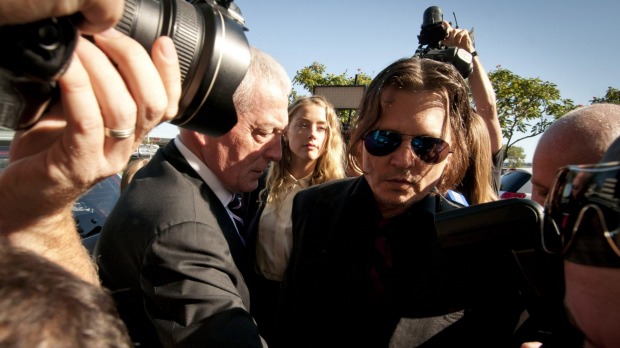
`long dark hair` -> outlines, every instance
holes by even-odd
[[[438,192],[444,192],[455,187],[463,177],[468,165],[469,152],[466,140],[466,131],[469,127],[474,112],[469,103],[468,88],[465,81],[460,74],[452,65],[428,59],[414,57],[397,60],[381,71],[373,80],[365,91],[358,112],[358,116],[353,123],[348,150],[350,164],[352,170],[361,173],[361,168],[359,160],[362,138],[375,127],[382,113],[381,94],[384,87],[389,85],[410,92],[418,92],[425,91],[434,92],[446,98],[445,103],[449,108],[446,113],[449,117],[449,126],[452,134],[451,149],[453,151],[452,158],[446,168],[437,186]]]

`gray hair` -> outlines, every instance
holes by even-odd
[[[292,89],[291,81],[284,67],[268,54],[256,48],[251,47],[251,61],[247,73],[235,92],[233,96],[233,101],[238,114],[243,114],[249,112],[254,105],[253,100],[255,100],[255,94],[262,89],[255,87],[261,84],[266,84],[279,89],[280,93],[284,96],[288,96]]]

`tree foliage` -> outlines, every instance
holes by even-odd
[[[525,167],[525,161],[526,155],[523,147],[517,146],[512,146],[507,150],[507,155],[504,159],[505,164],[506,162],[506,167],[511,168]],[[505,151],[505,147],[503,150]]]
[[[297,72],[293,79],[293,85],[299,85],[309,92],[312,93],[314,86],[338,86],[361,85],[368,85],[373,78],[358,69],[358,73],[353,76],[347,76],[347,72],[338,75],[329,73],[326,72],[326,68],[324,65],[314,61],[312,64],[301,69]]]
[[[504,158],[508,158],[510,148],[520,141],[543,133],[551,123],[575,107],[572,99],[560,99],[560,92],[555,84],[547,81],[543,81],[539,78],[525,78],[515,74],[509,70],[498,66],[496,70],[489,72],[489,76],[495,91],[498,114],[503,136],[506,141],[504,151]]]
[[[608,89],[604,97],[599,98],[595,97],[591,100],[591,104],[600,103],[607,103],[620,104],[620,90],[612,87],[608,87]]]
[[[293,85],[300,85],[311,94],[315,86],[339,86],[362,85],[369,85],[373,77],[361,72],[358,68],[358,73],[354,76],[347,76],[347,71],[339,75],[327,73],[324,65],[314,61],[312,64],[297,71],[293,79]],[[339,110],[338,113],[344,128],[346,129],[355,115],[355,110]],[[291,102],[300,97],[294,89],[291,95]]]

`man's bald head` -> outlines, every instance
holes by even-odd
[[[554,122],[543,134],[539,141],[533,157],[532,178],[533,190],[531,198],[539,203],[543,204],[556,173],[560,167],[570,164],[581,164],[598,163],[611,143],[620,135],[620,105],[610,104],[594,104],[573,110]]]

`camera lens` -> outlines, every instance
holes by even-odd
[[[191,3],[183,0],[126,0],[124,14],[117,26],[118,30],[130,36],[140,43],[150,52],[153,42],[160,36],[169,36],[175,44],[181,69],[182,91],[178,114],[170,123],[199,132],[216,136],[226,133],[236,124],[237,118],[232,96],[245,75],[250,61],[250,52],[240,15],[212,0],[198,0]]]

